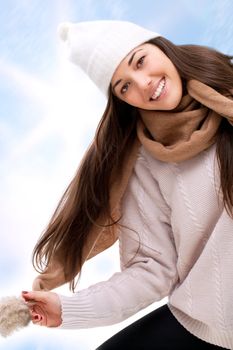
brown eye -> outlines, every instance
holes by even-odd
[[[136,66],[138,67],[136,68],[140,68],[143,64],[145,57],[146,56],[142,56],[137,62]]]
[[[120,91],[122,95],[123,94],[126,92],[127,92],[129,85],[129,83],[127,83],[123,85]]]

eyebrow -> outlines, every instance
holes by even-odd
[[[139,51],[143,50],[141,49],[139,49],[135,51],[132,55],[128,62],[128,66],[130,66],[136,53]]]
[[[134,52],[131,56],[128,62],[128,66],[130,66],[134,58],[135,54],[139,51],[143,50],[144,49],[139,49],[135,51]],[[112,88],[112,90],[115,90],[116,86],[123,80],[121,79],[119,79],[114,85]]]

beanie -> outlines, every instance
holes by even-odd
[[[65,22],[60,24],[58,28],[58,32],[61,39],[67,44],[69,57],[70,61],[80,67],[106,96],[114,72],[120,63],[134,48],[148,40],[158,36],[159,34],[127,21],[108,20],[100,20],[98,21],[91,21],[75,23]]]

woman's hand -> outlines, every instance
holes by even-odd
[[[38,291],[34,291],[32,292],[22,292],[22,296],[29,307],[31,315],[32,322],[39,325],[49,327],[56,327],[60,326],[62,322],[61,315],[61,307],[60,300],[57,294],[52,292]]]

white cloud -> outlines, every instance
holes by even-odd
[[[209,18],[211,19],[211,25],[209,25],[203,35],[203,41],[206,45],[214,47],[219,50],[232,55],[233,47],[233,43],[232,39],[233,33],[233,24],[232,20],[233,6],[233,2],[230,0],[224,0],[220,2],[216,0],[212,2],[210,10],[210,14]]]

